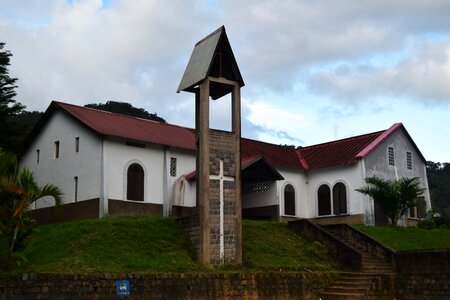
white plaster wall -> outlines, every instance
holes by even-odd
[[[264,192],[260,192],[244,193],[242,195],[242,209],[248,208],[261,207],[275,205],[277,204],[277,186],[276,182],[266,182],[269,186],[269,190]]]
[[[352,165],[342,167],[317,170],[312,170],[308,172],[308,192],[309,196],[307,205],[308,209],[304,217],[310,218],[314,217],[318,217],[318,197],[317,193],[319,188],[323,183],[329,186],[331,193],[331,206],[333,209],[333,187],[336,183],[341,182],[345,184],[347,191],[347,210],[348,214],[360,214],[364,213],[364,199],[361,194],[355,191],[355,189],[359,188],[364,184],[362,163],[361,161]]]
[[[186,151],[179,149],[168,149],[167,152],[168,160],[167,158],[168,182],[168,199],[172,199],[172,194],[176,181],[195,170],[196,166],[196,160],[195,153],[190,151]],[[192,187],[189,183],[185,182],[184,189],[184,198],[182,203],[180,203],[181,206],[185,206],[192,207],[196,205],[195,192],[195,187],[192,193]],[[177,171],[174,177],[170,176],[170,158],[172,157],[177,159]]]
[[[107,194],[104,198],[119,200],[126,200],[126,179],[128,166],[134,163],[138,163],[143,167],[145,175],[144,178],[144,202],[159,204],[163,204],[164,158],[164,148],[161,146],[148,145],[144,148],[126,145],[125,140],[110,137],[104,140],[104,153],[105,182]]]
[[[394,179],[404,177],[412,178],[413,177],[419,177],[422,187],[427,189],[424,193],[425,200],[429,208],[431,206],[426,173],[426,167],[419,154],[406,135],[403,130],[397,130],[368,155],[365,159],[366,176],[377,176],[386,179]],[[389,165],[388,160],[388,147],[394,147],[394,166]],[[411,152],[412,156],[412,170],[407,169],[407,165],[406,152]]]
[[[33,173],[38,183],[42,185],[49,183],[54,184],[60,188],[64,194],[64,202],[69,203],[74,202],[74,194],[75,190],[74,177],[78,175],[78,201],[99,198],[100,188],[101,138],[62,112],[56,111],[49,119],[46,125],[41,131],[39,135],[29,147],[23,156],[21,162],[21,166],[27,166]],[[50,198],[48,198],[37,201],[36,206],[38,208],[50,206],[54,204]],[[59,159],[54,159],[55,147],[54,141],[60,141]],[[80,137],[79,148],[79,152],[75,153],[75,138]],[[40,149],[40,155],[39,164],[36,163],[36,150]]]
[[[295,216],[302,218],[307,217],[309,209],[308,206],[308,201],[307,186],[306,184],[307,178],[303,171],[298,170],[278,169],[278,171],[284,178],[284,180],[277,181],[277,203],[279,204],[280,212],[280,216],[284,216],[284,189],[287,184],[293,185],[295,192],[295,209],[296,213]]]

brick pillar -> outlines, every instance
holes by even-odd
[[[216,82],[217,78],[209,78],[200,83],[200,90],[196,105],[198,114],[196,118],[197,138],[197,166],[198,180],[197,192],[200,222],[200,236],[199,261],[206,265],[218,266],[225,264],[242,264],[242,225],[241,217],[240,144],[241,133],[240,128],[240,101],[239,84],[227,81],[232,88],[232,131],[230,132],[209,129],[209,105],[210,81]]]

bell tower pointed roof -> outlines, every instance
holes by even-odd
[[[224,78],[228,80],[238,82],[241,87],[245,85],[225,31],[225,26],[221,27],[196,43],[178,88],[176,92],[184,91],[191,92],[195,92],[198,84],[208,77]],[[217,99],[227,94],[230,91],[227,89],[218,89],[211,93],[212,99]]]

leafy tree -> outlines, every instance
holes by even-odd
[[[437,212],[450,216],[450,214],[445,212],[450,211],[450,163],[435,163],[431,161],[427,161],[427,174],[431,201],[433,209]]]
[[[13,55],[8,51],[3,49],[5,44],[0,42],[0,129],[0,145],[7,149],[11,149],[10,141],[10,137],[14,136],[14,128],[10,124],[8,118],[12,116],[16,115],[22,111],[26,107],[21,104],[15,101],[14,98],[16,95],[15,89],[18,87],[15,84],[18,78],[11,78],[9,75],[8,67],[10,64],[10,57]]]
[[[38,199],[49,196],[54,198],[55,205],[61,204],[63,200],[63,195],[59,188],[51,184],[47,184],[43,186],[39,186],[33,176],[32,172],[26,167],[20,168],[18,164],[17,157],[13,154],[0,150],[0,234],[11,232],[10,244],[6,252],[8,256],[4,260],[6,263],[6,267],[8,267],[13,254],[16,249],[16,244],[18,239],[19,231],[24,229],[25,223],[26,215],[31,205]]]
[[[128,103],[125,102],[107,101],[106,104],[89,104],[85,105],[85,107],[97,109],[117,113],[142,118],[156,121],[166,123],[166,121],[155,113],[148,113],[145,109],[141,108],[137,108]]]
[[[377,203],[382,211],[390,220],[391,226],[396,226],[398,219],[408,211],[408,209],[414,205],[414,200],[423,193],[424,189],[420,187],[419,177],[409,178],[404,177],[398,180],[385,180],[375,176],[364,178],[368,185],[355,190],[361,193],[368,195]]]

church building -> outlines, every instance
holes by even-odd
[[[413,225],[425,214],[425,207],[431,208],[426,172],[426,160],[403,125],[399,122],[381,131],[305,147],[283,146],[240,137],[240,123],[239,88],[244,85],[223,27],[197,43],[178,91],[195,92],[197,113],[202,110],[201,97],[217,99],[228,93],[232,94],[234,136],[230,141],[222,131],[205,128],[210,144],[219,146],[209,157],[210,167],[197,158],[199,146],[210,147],[199,133],[202,123],[197,114],[195,129],[112,113],[61,102],[52,102],[28,139],[21,157],[21,164],[30,168],[39,183],[51,183],[60,187],[65,197],[63,208],[55,210],[51,199],[41,199],[35,203],[33,213],[40,223],[86,218],[99,218],[118,215],[137,215],[190,216],[198,211],[198,199],[203,190],[198,186],[216,179],[211,177],[202,183],[202,167],[213,168],[220,186],[233,184],[238,195],[234,209],[238,209],[244,218],[283,220],[306,218],[320,224],[343,223],[354,224],[381,225],[387,222],[373,200],[355,190],[365,185],[364,178],[375,175],[385,179],[397,179],[403,177],[419,177],[421,185],[425,190],[413,209],[401,220],[403,225]],[[223,151],[231,142],[237,150]],[[232,178],[223,175],[225,169],[235,174]],[[208,82],[207,95],[199,88]],[[225,201],[225,212],[230,202]]]
[[[46,208],[53,205],[50,199],[39,200],[34,207],[50,218],[68,218],[99,217],[132,214],[173,215],[186,215],[196,207],[196,178],[195,133],[194,129],[107,112],[60,102],[52,102],[35,129],[22,156],[21,164],[31,169],[39,183],[54,183],[64,192],[67,209],[53,217]],[[277,219],[306,218],[322,223],[327,222],[376,224],[378,212],[371,199],[355,191],[365,184],[364,177],[376,175],[383,178],[420,177],[421,185],[426,189],[421,200],[430,208],[430,201],[426,173],[425,159],[403,125],[398,122],[385,130],[316,145],[304,147],[283,146],[242,138],[241,145],[242,214],[244,218]],[[423,208],[411,211],[408,221],[423,217]]]

